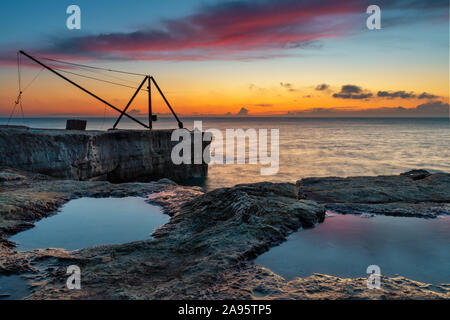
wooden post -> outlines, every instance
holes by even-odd
[[[153,118],[152,111],[152,106],[151,89],[151,76],[148,76],[148,106],[149,110],[148,112],[149,124],[148,124],[150,131],[152,128],[152,122]]]

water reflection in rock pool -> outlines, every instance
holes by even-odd
[[[159,207],[146,203],[143,198],[131,197],[124,198],[84,198],[73,200],[64,205],[58,214],[38,221],[35,227],[15,235],[9,239],[19,244],[15,250],[23,251],[41,248],[63,248],[67,250],[73,250],[90,246],[105,244],[118,244],[138,240],[149,239],[154,229],[168,222],[169,216],[162,213]]]
[[[301,230],[289,236],[288,240],[277,247],[271,249],[256,259],[256,263],[268,268],[287,279],[308,276],[314,273],[320,273],[343,277],[355,277],[366,276],[366,268],[370,265],[380,265],[382,275],[393,276],[398,274],[414,280],[433,284],[450,283],[450,216],[441,216],[436,219],[431,219],[383,216],[365,217],[353,215],[344,215],[332,214],[326,218],[323,223],[312,229]]]
[[[27,280],[21,276],[17,275],[13,275],[9,276],[0,275],[0,300],[16,300],[21,299],[31,294],[31,291]]]

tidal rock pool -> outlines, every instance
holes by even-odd
[[[18,275],[4,276],[0,274],[0,300],[14,300],[21,299],[26,296],[28,296],[31,292],[27,281],[22,277]]]
[[[158,227],[169,221],[169,216],[162,213],[159,207],[146,203],[145,199],[136,197],[127,197],[125,198],[84,198],[73,200],[64,205],[56,215],[43,219],[36,223],[35,227],[12,236],[9,240],[17,243],[16,251],[24,251],[47,248],[62,248],[68,250],[73,250],[91,246],[107,244],[117,244],[140,240],[149,239],[152,232]]]
[[[312,229],[303,229],[289,236],[287,241],[258,257],[255,262],[290,280],[296,277],[304,277],[317,273],[332,275],[340,277],[367,277],[366,269],[370,264],[379,266],[383,275],[390,276],[400,275],[413,280],[434,284],[450,283],[450,216],[441,216],[435,219],[412,218],[408,217],[342,215],[334,214],[328,214],[324,222]]]

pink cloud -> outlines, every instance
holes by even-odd
[[[246,59],[270,57],[286,54],[288,50],[300,47],[304,48],[318,40],[344,36],[361,28],[364,24],[365,10],[370,1],[362,0],[306,0],[248,1],[238,0],[201,7],[197,13],[182,18],[162,20],[157,27],[147,28],[127,33],[113,33],[92,35],[56,40],[52,46],[45,48],[30,48],[32,52],[38,52],[44,55],[57,56],[64,60],[101,59],[150,60],[197,60],[220,59]],[[409,8],[415,8],[422,12],[429,9],[441,8],[445,3],[441,0],[436,4],[423,4],[416,2],[407,3]],[[382,4],[387,9],[405,6],[405,0],[392,0]],[[0,62],[12,60],[11,56],[6,57],[0,53]]]
[[[193,60],[258,58],[280,55],[278,51],[282,51],[303,44],[303,47],[316,40],[346,35],[351,23],[338,16],[362,11],[361,6],[356,0],[344,1],[327,0],[319,1],[278,0],[253,2],[237,1],[202,7],[198,13],[179,19],[163,20],[159,27],[149,28],[127,33],[111,33],[56,40],[52,47],[31,49],[31,52],[67,60],[96,59],[157,60]],[[5,63],[12,63],[12,54],[1,54],[0,59]],[[330,17],[319,22],[317,18]]]

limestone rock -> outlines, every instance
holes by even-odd
[[[424,170],[413,170],[399,175],[385,176],[368,176],[341,178],[337,177],[307,178],[301,180],[301,191],[305,198],[326,204],[327,208],[335,209],[342,213],[355,213],[368,212],[392,215],[433,217],[439,214],[450,214],[450,173],[437,173],[431,174]]]
[[[124,182],[140,180],[156,180],[160,178],[170,178],[176,180],[194,177],[204,177],[207,173],[207,164],[189,165],[174,165],[171,159],[172,146],[176,143],[171,141],[172,130],[125,130],[103,131],[85,131],[15,128],[0,128],[0,165],[22,170],[39,173],[62,179],[83,180],[105,180],[113,182]]]

